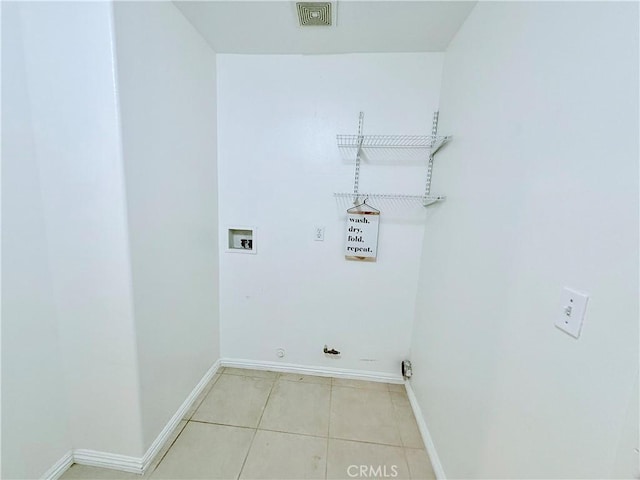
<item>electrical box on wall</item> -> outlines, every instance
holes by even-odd
[[[235,253],[243,253],[254,254],[256,253],[257,241],[256,229],[253,227],[227,227],[227,244],[226,252]]]

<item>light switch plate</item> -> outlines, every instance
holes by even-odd
[[[561,301],[555,323],[557,327],[576,338],[579,337],[586,309],[588,299],[588,295],[565,287],[562,292]]]

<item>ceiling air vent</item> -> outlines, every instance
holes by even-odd
[[[332,26],[332,21],[331,2],[296,2],[300,26]]]

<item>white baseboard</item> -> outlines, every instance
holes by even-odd
[[[408,398],[418,425],[419,430],[420,432],[432,465],[437,480],[446,480],[446,476],[438,455],[432,438],[414,392],[409,381],[405,385]]]
[[[142,459],[139,457],[128,456],[98,451],[82,449],[75,449],[73,452],[73,463],[84,465],[111,469],[133,473],[142,474]]]
[[[42,477],[43,480],[56,480],[60,478],[64,473],[73,463],[73,456],[72,451],[69,451],[48,470]]]
[[[307,366],[277,362],[271,362],[242,359],[228,358],[224,358],[220,360],[220,365],[226,367],[231,367],[262,370],[268,370],[289,373],[295,373],[309,375],[334,377],[379,382],[400,384],[405,382],[400,374],[393,374],[381,372],[373,372],[361,370],[356,370],[332,368],[313,366]]]
[[[175,429],[186,413],[220,367],[220,360],[217,360],[205,374],[163,429],[146,452],[142,459],[142,473],[144,473],[155,457],[169,438],[174,429]]]
[[[186,413],[220,367],[220,359],[212,365],[171,418],[142,457],[133,457],[105,452],[81,449],[75,449],[66,456],[64,465],[62,459],[50,470],[44,478],[48,480],[56,480],[74,463],[117,470],[139,474],[143,474],[169,438]]]

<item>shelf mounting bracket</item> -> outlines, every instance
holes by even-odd
[[[427,173],[425,187],[425,192],[424,196],[425,200],[425,204],[430,195],[433,164],[434,157],[435,151],[432,149],[430,149],[428,162],[427,167]],[[434,142],[437,137],[438,122],[439,116],[439,111],[435,111],[433,114],[432,123],[431,135]]]
[[[354,200],[353,202],[356,206],[358,202],[359,184],[360,166],[362,150],[362,145],[364,138],[363,133],[363,129],[364,113],[362,110],[359,114],[358,131],[358,142],[356,158],[355,164],[354,179]]]

